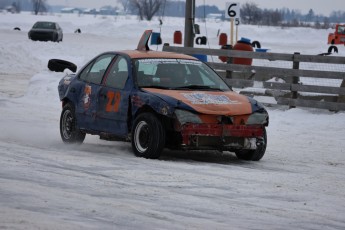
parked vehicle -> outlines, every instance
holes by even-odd
[[[345,25],[337,24],[335,28],[335,32],[333,33],[329,33],[328,38],[328,44],[333,44],[331,45],[338,44],[344,44],[345,46]]]
[[[239,159],[259,161],[265,153],[267,142],[266,127],[269,122],[269,115],[263,106],[255,100],[232,91],[217,73],[204,63],[191,56],[174,53],[147,50],[147,43],[152,31],[146,31],[139,43],[137,50],[123,51],[114,51],[103,53],[97,56],[84,66],[78,73],[65,76],[60,82],[58,88],[60,100],[62,101],[62,111],[60,121],[60,131],[62,140],[66,143],[83,143],[86,134],[92,134],[99,135],[101,139],[112,140],[130,141],[134,152],[136,156],[148,158],[158,158],[164,148],[190,150],[207,150],[234,151]]]
[[[34,24],[32,28],[28,33],[29,40],[30,39],[36,41],[36,40],[41,41],[48,41],[59,42],[63,40],[63,32],[60,26],[56,22],[40,21],[39,21]]]

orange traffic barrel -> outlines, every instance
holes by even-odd
[[[219,45],[222,46],[227,44],[227,34],[225,33],[221,33],[219,36]]]
[[[251,42],[249,41],[251,40],[246,38],[242,38],[234,45],[233,50],[248,51],[249,51],[253,52],[253,48]],[[252,58],[233,58],[233,64],[248,65],[252,65]]]
[[[173,40],[174,44],[182,44],[182,32],[180,31],[175,31],[174,34],[174,39]]]

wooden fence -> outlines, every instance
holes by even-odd
[[[241,94],[246,94],[250,96],[256,96],[273,97],[275,100],[263,103],[272,104],[286,105],[290,107],[306,107],[326,109],[334,111],[345,110],[345,71],[333,70],[330,66],[327,71],[310,69],[300,69],[300,63],[313,63],[320,66],[325,65],[336,64],[336,66],[345,67],[345,61],[345,57],[333,56],[311,55],[302,55],[298,53],[291,54],[255,52],[217,49],[190,48],[188,47],[177,47],[165,45],[163,51],[182,53],[193,55],[206,55],[215,56],[218,61],[218,56],[227,56],[229,61],[226,64],[219,61],[209,62],[207,64],[217,71],[224,78],[228,85],[239,89]],[[291,63],[290,68],[240,65],[231,63],[233,58],[240,58],[263,59],[269,60],[269,62],[280,61]],[[315,84],[306,84],[300,81],[301,78],[306,79],[337,79],[339,83],[337,86],[326,86]],[[281,78],[285,80],[281,82],[268,81],[273,78]]]

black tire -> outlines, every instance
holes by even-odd
[[[333,53],[338,53],[338,48],[337,47],[332,45],[332,47],[331,45],[328,49],[328,53],[332,53],[333,50],[335,52]]]
[[[162,151],[165,145],[165,131],[163,126],[161,122],[154,114],[150,113],[142,113],[136,118],[132,127],[131,138],[131,142],[134,153],[136,156],[141,157],[152,159],[156,159],[160,157]]]
[[[259,161],[264,155],[266,150],[267,142],[267,136],[266,129],[264,129],[264,134],[263,139],[264,137],[264,143],[255,150],[239,150],[235,152],[236,155],[238,159],[250,161]]]
[[[60,134],[63,142],[65,143],[72,144],[72,143],[81,144],[84,140],[86,135],[85,133],[80,131],[77,125],[77,120],[75,114],[75,110],[73,105],[69,103],[67,103],[63,108],[60,118]]]
[[[261,45],[259,41],[253,41],[251,45],[252,45],[252,47],[256,48],[254,47],[258,48],[261,48]]]
[[[201,45],[206,45],[207,43],[207,37],[203,36],[201,37],[197,37],[196,40],[196,44]]]
[[[68,69],[72,71],[72,72],[76,72],[77,68],[77,66],[73,63],[64,60],[56,59],[50,59],[48,62],[48,69],[52,71],[58,72],[62,72],[66,69]]]
[[[52,41],[54,42],[58,42],[58,38],[59,40],[58,35],[59,34],[54,34],[53,37]]]

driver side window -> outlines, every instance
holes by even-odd
[[[105,73],[108,67],[115,55],[113,54],[106,54],[99,57],[93,62],[88,65],[81,73],[80,75],[80,79],[89,82],[97,84],[100,84]]]

